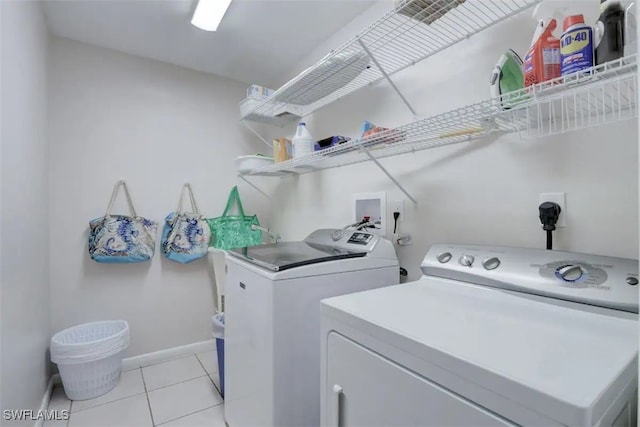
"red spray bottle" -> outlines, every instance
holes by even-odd
[[[524,87],[532,86],[531,85],[555,78],[561,75],[560,40],[552,34],[557,26],[557,21],[553,18],[545,18],[543,19],[538,19],[538,24],[533,37],[531,46],[524,58]],[[544,3],[536,7],[533,13],[535,17],[544,12],[544,8],[540,8]]]

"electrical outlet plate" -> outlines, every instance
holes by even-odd
[[[405,217],[404,208],[404,201],[402,200],[397,200],[392,203],[392,214],[399,211],[400,215],[398,221],[399,222],[403,222]],[[393,220],[393,215],[391,216],[392,220]]]
[[[540,193],[539,198],[539,202],[538,206],[545,202],[552,202],[556,203],[560,206],[561,210],[556,227],[566,227],[566,193],[562,192],[557,193]],[[540,225],[540,221],[538,217],[538,225]]]

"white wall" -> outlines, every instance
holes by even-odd
[[[299,239],[314,229],[323,226],[338,226],[351,222],[351,194],[360,192],[387,191],[387,218],[392,219],[389,202],[405,199],[405,221],[400,223],[400,230],[414,235],[414,245],[398,249],[402,265],[409,269],[411,280],[420,277],[419,264],[430,245],[437,242],[449,242],[544,247],[546,238],[537,218],[538,194],[545,192],[567,192],[567,227],[555,232],[555,248],[566,250],[634,258],[638,258],[638,133],[636,120],[535,140],[521,140],[515,135],[496,137],[389,158],[381,161],[420,203],[416,207],[371,163],[342,167],[279,182],[273,205],[282,215],[273,215],[273,227],[282,230],[285,239]],[[528,47],[534,23],[528,10],[521,14],[481,33],[394,76],[394,80],[417,111],[428,116],[489,98],[488,76],[500,54],[510,47],[523,54]],[[368,119],[381,126],[391,127],[411,122],[412,116],[386,82],[382,82],[332,104],[306,119],[311,133],[319,138],[339,134],[357,137],[362,121]],[[344,40],[344,32],[325,45],[325,53]],[[351,36],[362,24],[350,30]]]
[[[213,313],[211,282],[206,259],[183,265],[167,261],[158,250],[150,263],[123,265],[103,265],[90,260],[87,250],[87,228],[89,220],[103,215],[115,182],[122,177],[128,182],[138,214],[160,221],[175,208],[182,184],[191,181],[201,210],[210,217],[221,215],[229,191],[237,182],[247,211],[258,214],[262,222],[268,223],[268,199],[235,178],[234,157],[243,154],[252,154],[265,148],[239,124],[237,104],[244,97],[246,85],[229,80],[56,37],[52,42],[50,78],[51,194],[51,278],[52,324],[54,332],[77,323],[108,319],[125,319],[130,323],[132,339],[128,355],[142,354],[211,338],[210,318]],[[121,212],[127,206],[121,198],[119,205]]]
[[[1,409],[38,409],[48,380],[48,357],[47,352],[50,328],[48,261],[48,153],[46,113],[46,97],[48,36],[39,3],[30,1],[1,1],[0,5],[1,25],[1,74],[0,191],[0,231],[1,330],[0,405]]]

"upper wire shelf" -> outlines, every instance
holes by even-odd
[[[513,108],[504,112],[498,117],[497,122],[502,130],[518,133],[521,138],[543,137],[606,124],[638,117],[637,96],[637,55],[633,55],[593,67],[588,70],[544,82],[531,88],[530,93],[525,89],[507,94],[502,98],[516,101]]]
[[[637,57],[634,55],[594,67],[586,71],[545,82],[504,95],[501,99],[490,99],[410,123],[384,132],[361,138],[301,157],[255,169],[245,174],[273,176],[293,173],[299,174],[356,163],[468,141],[496,133],[518,133],[521,138],[542,137],[615,122],[638,117],[637,94]],[[510,109],[505,110],[500,106],[509,103]]]
[[[473,35],[539,2],[538,0],[400,0],[395,8],[363,31],[282,86],[270,96],[249,109],[242,119],[281,126],[309,114],[330,103],[367,85],[394,74]]]

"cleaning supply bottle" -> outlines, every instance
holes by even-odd
[[[599,65],[622,57],[624,52],[624,19],[625,12],[619,1],[609,0],[601,0],[600,7],[600,16],[595,27],[596,38],[595,59],[596,64]]]
[[[533,16],[538,22],[532,41],[531,46],[524,58],[524,87],[532,86],[531,85],[555,78],[560,76],[561,67],[560,60],[560,40],[553,35],[553,31],[557,28],[557,21],[553,16],[556,12],[549,1],[540,3],[534,10]]]
[[[561,75],[563,76],[591,68],[594,64],[593,30],[590,26],[585,24],[583,14],[567,16],[564,20],[563,25],[563,33],[561,37]]]
[[[293,157],[298,158],[310,154],[314,152],[314,145],[315,141],[311,134],[308,131],[304,122],[300,122],[297,127],[295,136],[292,138],[293,152]]]

